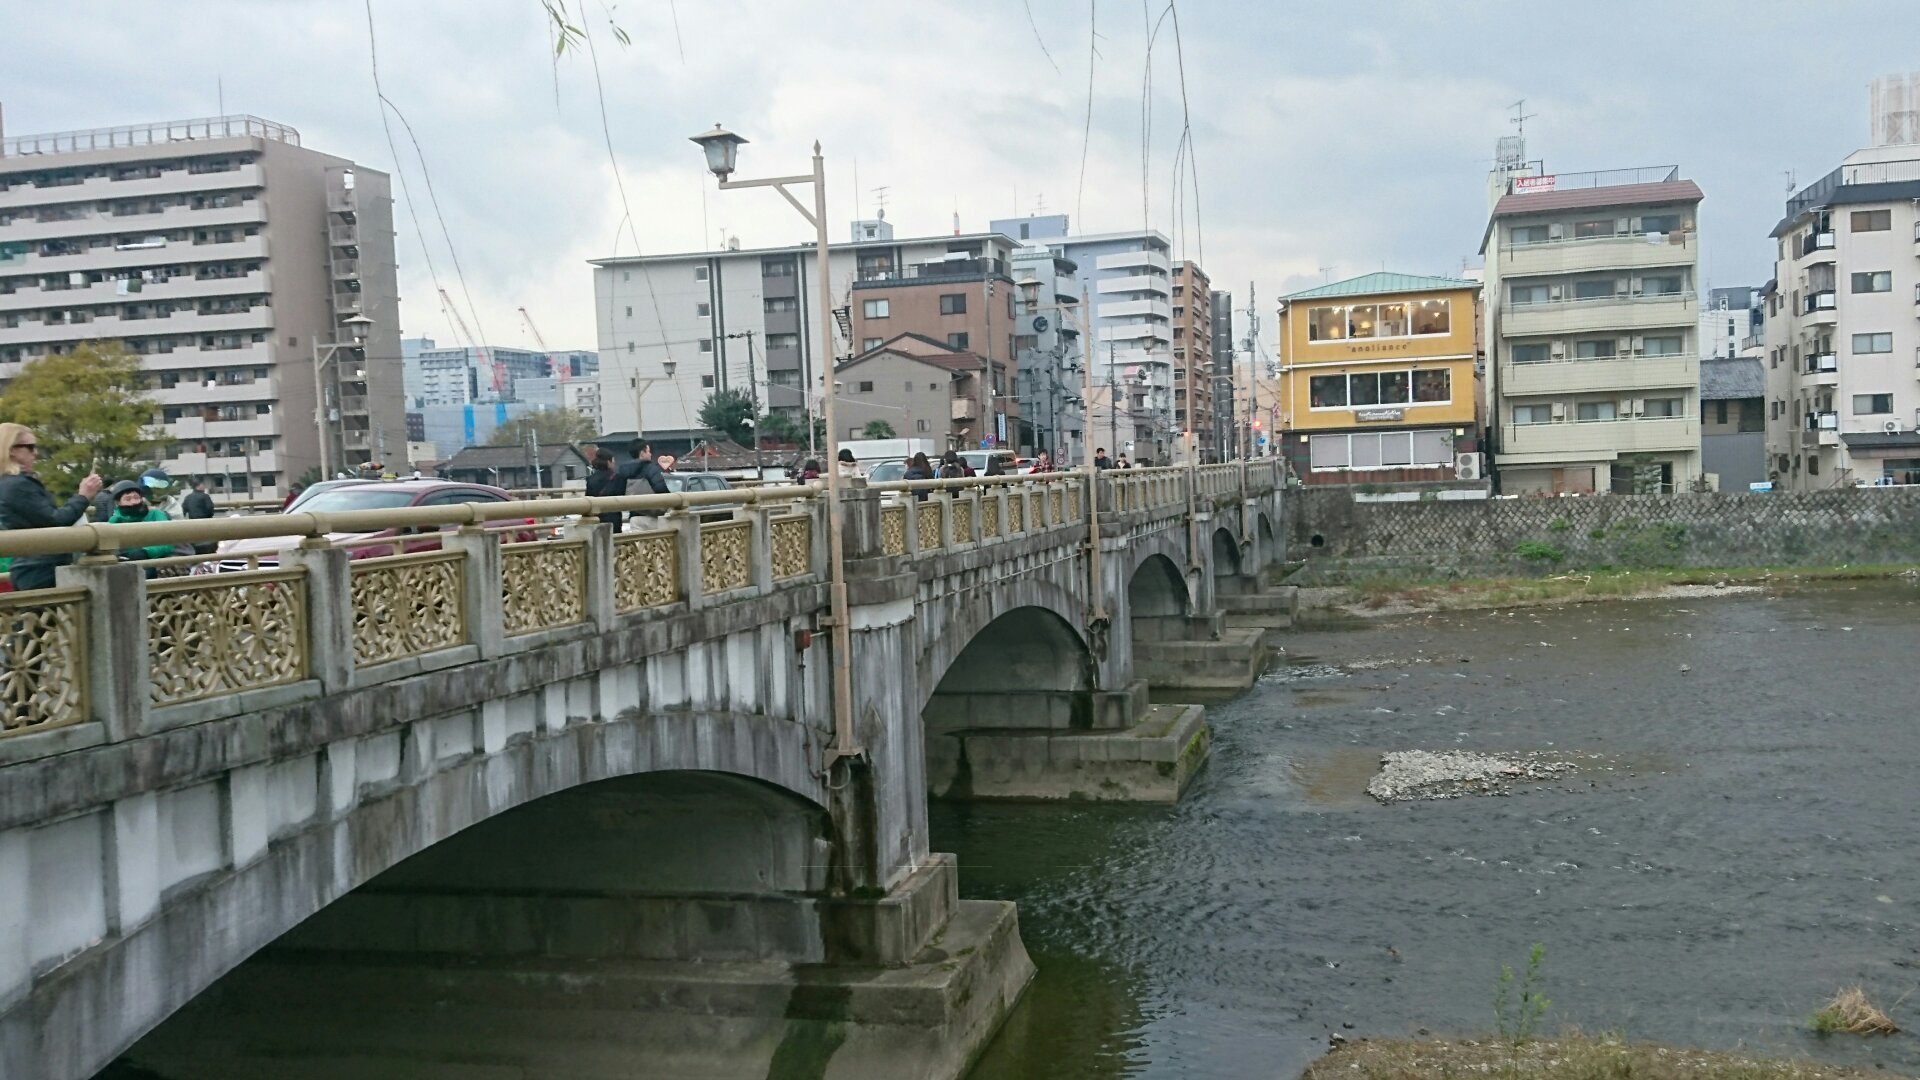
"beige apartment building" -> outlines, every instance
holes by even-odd
[[[1173,425],[1176,431],[1189,435],[1202,461],[1220,461],[1213,412],[1213,307],[1210,280],[1200,267],[1188,259],[1175,266],[1172,279],[1173,345]]]
[[[322,459],[322,428],[327,432],[326,464],[334,473],[381,461],[398,468],[406,448],[390,189],[387,175],[301,146],[297,130],[255,116],[223,117],[0,139],[0,381],[35,359],[91,341],[118,343],[142,357],[166,440],[162,464],[177,476],[205,476],[216,495],[273,497]]]
[[[1780,488],[1806,490],[1862,484],[1920,484],[1920,143],[1875,146],[1850,155],[1839,168],[1792,196],[1773,234],[1778,247],[1775,278],[1765,290],[1766,436],[1768,478]]]
[[[1505,494],[1684,491],[1693,488],[1700,476],[1697,207],[1704,195],[1674,167],[1554,175],[1524,161],[1524,151],[1503,139],[1501,163],[1490,177],[1490,217],[1481,245],[1486,267],[1485,335],[1491,363],[1489,423],[1496,483]]]

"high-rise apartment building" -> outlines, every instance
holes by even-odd
[[[1058,463],[1085,464],[1091,460],[1091,447],[1085,445],[1084,372],[1085,355],[1083,345],[1084,303],[1076,263],[1043,246],[1017,248],[1013,260],[1013,272],[1020,295],[1016,333],[1020,404],[1023,427],[1031,437],[1019,447],[1024,454],[1045,450]]]
[[[1231,292],[1215,289],[1211,295],[1212,361],[1210,381],[1213,405],[1212,421],[1214,446],[1219,460],[1231,460],[1245,453],[1236,434],[1238,427],[1236,416],[1236,378],[1234,328]]]
[[[1174,425],[1172,264],[1169,238],[1153,230],[1070,236],[1067,215],[1050,215],[992,221],[990,229],[1028,244],[1043,244],[1075,264],[1089,324],[1084,345],[1093,374],[1095,400],[1089,403],[1090,441],[1137,459],[1167,460],[1172,455],[1179,428]]]
[[[1849,155],[1840,167],[1792,196],[1772,234],[1777,243],[1775,280],[1764,294],[1767,379],[1766,447],[1770,477],[1780,487],[1807,490],[1857,484],[1920,483],[1920,143],[1879,145]],[[1875,132],[1908,130],[1876,119]]]
[[[1213,363],[1213,309],[1210,279],[1200,267],[1188,259],[1174,266],[1172,280],[1173,344],[1173,423],[1175,430],[1192,439],[1192,450],[1204,461],[1218,460],[1213,418],[1213,388],[1210,374]]]
[[[518,380],[544,378],[550,374],[548,354],[523,349],[488,346],[465,346],[459,347],[422,349],[413,362],[418,370],[419,405],[458,405],[516,400],[514,387]]]
[[[142,358],[166,441],[162,463],[171,473],[207,477],[214,492],[273,497],[323,458],[321,430],[327,431],[325,464],[336,472],[403,456],[406,445],[390,189],[387,175],[302,146],[297,130],[253,116],[213,118],[0,139],[0,380],[37,358],[91,341],[118,343]]]
[[[1700,476],[1697,208],[1703,193],[1675,167],[1551,175],[1526,162],[1518,142],[1505,139],[1489,185],[1490,216],[1484,237],[1486,338],[1492,364],[1490,425],[1497,483],[1506,494],[1687,491]]]

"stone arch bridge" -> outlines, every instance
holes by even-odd
[[[465,1076],[475,1060],[579,1076],[628,1075],[638,1059],[659,1075],[765,1075],[769,1062],[812,1061],[820,1075],[961,1075],[1032,975],[1011,904],[958,900],[953,858],[929,850],[928,795],[1174,799],[1208,747],[1199,707],[1148,705],[1143,671],[1208,680],[1256,662],[1270,601],[1259,588],[1283,532],[1276,470],[1266,463],[855,487],[842,498],[858,755],[833,768],[825,500],[815,488],[752,488],[720,493],[55,529],[0,535],[0,553],[77,552],[53,590],[0,596],[0,709],[0,1075],[28,1080],[85,1079],[122,1056],[163,1076]],[[150,579],[112,555],[121,546],[271,535],[295,544],[257,568]],[[652,513],[644,530],[615,532],[590,516],[616,507]],[[621,1022],[592,1025],[593,1059],[582,1059],[582,1017],[616,1010]],[[398,528],[381,551],[326,539]],[[487,526],[531,514],[526,534]]]

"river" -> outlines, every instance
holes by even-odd
[[[934,810],[933,848],[959,854],[963,895],[1014,900],[1039,977],[972,1075],[978,1080],[1087,1077],[1293,1077],[1339,1033],[1349,1037],[1486,1032],[1501,964],[1523,967],[1531,944],[1543,944],[1542,991],[1553,1001],[1548,1023],[1671,1043],[1736,1048],[1920,1074],[1920,1039],[1813,1038],[1804,1020],[1839,987],[1858,983],[1897,1020],[1919,1018],[1920,988],[1920,672],[1920,586],[1870,581],[1750,595],[1412,616],[1295,630],[1284,663],[1250,693],[1210,708],[1214,757],[1177,807],[943,803]],[[1542,751],[1579,757],[1580,772],[1509,795],[1378,805],[1363,790],[1384,750]]]

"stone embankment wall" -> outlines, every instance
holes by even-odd
[[[1614,568],[1702,568],[1807,567],[1920,562],[1920,488],[1864,488],[1805,493],[1655,495],[1469,500],[1357,501],[1349,491],[1297,491],[1291,494],[1288,558],[1308,563],[1295,579],[1308,583],[1332,583],[1402,575],[1442,578]]]

